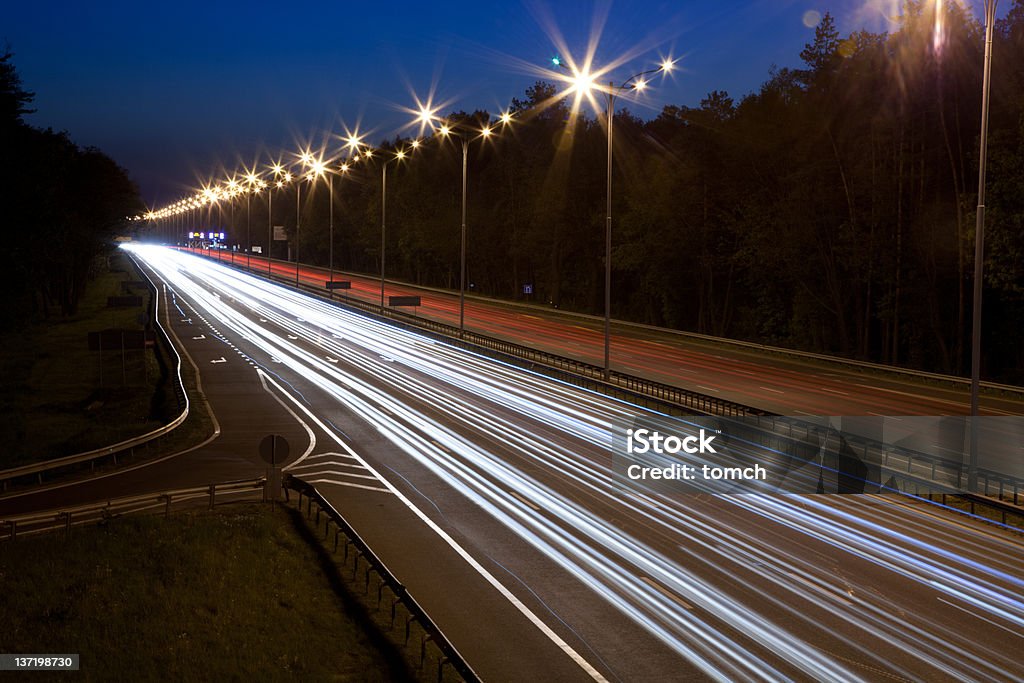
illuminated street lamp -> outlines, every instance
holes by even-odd
[[[642,91],[648,84],[644,77],[655,73],[669,73],[675,64],[671,59],[665,59],[658,68],[642,71],[626,79],[617,87],[611,80],[605,87],[595,83],[596,76],[587,69],[572,69],[573,76],[569,81],[571,85],[570,92],[574,91],[581,95],[589,94],[593,90],[604,91],[607,97],[606,122],[607,153],[606,174],[606,212],[605,255],[604,370],[603,375],[606,382],[610,379],[610,318],[611,296],[612,196],[613,144],[614,100],[619,93],[626,91]],[[554,67],[567,68],[560,58],[556,57],[551,60]]]
[[[982,303],[985,212],[985,188],[987,156],[989,105],[990,99],[992,44],[997,0],[985,0],[985,48],[984,53],[978,191],[978,200],[976,218],[975,261],[973,280],[971,408],[970,447],[968,473],[968,490],[973,493],[977,491],[978,467],[979,396],[980,382]]]
[[[381,217],[380,278],[380,305],[383,312],[385,297],[385,275],[386,253],[386,208],[387,170],[388,164],[393,162],[399,163],[409,156],[405,149],[397,149],[391,158],[383,158],[381,162]],[[368,147],[359,158],[366,160],[374,159],[374,150]],[[413,148],[419,147],[419,141],[414,141],[409,145]]]
[[[334,211],[334,195],[333,178],[335,173],[342,174],[347,174],[350,168],[348,162],[342,162],[338,167],[337,171],[328,174],[329,192],[329,281],[333,283],[334,271],[333,263],[334,245],[334,223],[333,219]],[[334,289],[330,289],[329,292],[332,298]]]
[[[279,189],[283,187],[284,183],[281,178],[286,173],[280,164],[275,164],[270,170],[273,176],[271,182],[267,183],[268,195],[268,234],[267,251],[266,255],[268,268],[268,277],[272,275],[272,250],[273,236],[272,234],[273,228],[272,198],[274,189]]]
[[[246,201],[247,235],[247,270],[251,271],[251,251],[252,247],[251,234],[251,195],[258,190],[259,184],[263,182],[252,172],[248,172],[245,177],[246,189],[245,187]]]
[[[461,338],[464,334],[465,308],[467,233],[467,183],[468,147],[470,140],[466,133],[475,133],[473,139],[488,139],[494,132],[492,124],[488,123],[477,131],[455,132],[449,124],[443,123],[436,132],[444,138],[455,137],[460,140],[462,153],[461,179],[462,183],[461,208],[460,278],[459,315],[459,333]],[[499,118],[503,126],[511,122],[511,115],[507,112]],[[420,121],[424,120],[421,114]]]

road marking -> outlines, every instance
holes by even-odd
[[[826,589],[790,571],[782,570],[783,574],[806,586],[815,592],[827,597],[838,600],[848,605],[854,604],[849,600],[833,590]]]
[[[977,618],[1001,629],[1019,638],[1024,638],[1024,635],[1021,634],[978,614],[953,603],[937,596],[937,600]]]
[[[475,570],[486,581],[493,587],[550,640],[569,657],[594,680],[603,683],[610,683],[603,675],[555,632],[448,534],[387,480],[383,477],[334,432],[330,429],[305,406],[287,392],[270,376],[260,370],[261,377],[269,381],[299,409],[303,412],[342,448],[358,461],[372,473],[405,505]]]
[[[286,470],[297,465],[307,458],[312,452],[316,446],[316,437],[312,430],[296,413],[268,388],[264,379],[266,375],[261,369],[257,368],[257,372],[264,390],[274,398],[305,430],[309,439],[309,444],[304,453],[290,465],[283,469]]]
[[[192,339],[195,340],[201,340],[206,339],[205,335],[203,334],[198,335],[200,336],[193,336]]]
[[[851,395],[847,392],[842,391],[828,388],[824,387],[819,387],[820,390],[828,392],[845,396]]]
[[[391,493],[390,489],[385,488],[368,486],[354,483],[338,481],[329,479],[319,479],[315,480],[303,480],[310,484],[319,483],[325,483],[338,486],[343,486],[360,489],[387,493]]]
[[[760,389],[771,392],[779,394],[783,394],[786,392],[779,390],[761,386]]]
[[[509,490],[509,493],[518,500],[529,507],[535,511],[541,510],[538,506],[523,497],[514,491]]]
[[[215,359],[210,361],[211,364],[226,363],[227,361],[223,356],[219,359]]]
[[[291,340],[297,340],[298,338],[298,337],[294,335],[288,334],[287,337]]]
[[[719,392],[722,390],[710,387],[709,387],[702,385],[697,385],[699,389],[702,389],[708,391]]]
[[[328,362],[337,364],[339,361],[338,359],[327,356],[325,358]]]
[[[648,577],[644,576],[641,580],[667,597],[678,603],[688,610],[694,609],[694,607],[678,595],[655,581]]]

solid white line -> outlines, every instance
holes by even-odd
[[[311,428],[288,406],[267,387],[265,380],[267,376],[262,370],[257,369],[261,383],[265,391],[273,397],[306,431],[309,439],[309,444],[303,455],[282,470],[286,471],[297,465],[307,458],[312,452],[316,445],[316,438]]]
[[[317,471],[307,472],[302,472],[300,476],[304,477],[330,475],[341,477],[347,477],[371,480],[376,481],[376,477],[369,475],[363,475],[338,471],[329,469],[322,469]]]
[[[784,394],[786,392],[779,390],[761,386],[760,389],[771,392],[780,394]]]
[[[259,372],[302,411],[327,434],[337,442],[341,448],[357,459],[371,472],[405,505],[469,564],[476,571],[561,650],[596,681],[608,683],[606,678],[557,634],[450,536],[387,480],[382,476],[304,406],[261,370]]]

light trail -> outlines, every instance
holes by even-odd
[[[938,606],[940,599],[975,614],[1011,638],[1022,638],[1024,615],[1021,545],[961,526],[956,534],[948,523],[878,497],[850,498],[750,494],[686,499],[624,487],[609,468],[612,424],[643,412],[640,408],[468,353],[189,255],[158,248],[136,247],[134,251],[224,334],[244,340],[259,354],[282,361],[265,371],[291,373],[360,416],[416,463],[462,494],[710,678],[856,680],[878,671],[914,679],[934,675],[983,680],[1010,680],[1021,669],[1015,651],[986,636],[969,639],[959,625],[963,616]],[[875,583],[884,578],[905,589],[882,596]],[[855,653],[867,667],[860,669],[848,654]]]

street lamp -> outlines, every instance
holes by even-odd
[[[462,153],[461,180],[461,233],[460,256],[459,336],[464,337],[466,273],[467,229],[467,183],[468,149],[470,138],[464,133],[455,132],[449,124],[443,123],[437,131],[444,138],[455,137],[460,140]],[[487,139],[494,133],[492,124],[488,123],[479,129],[474,138]],[[502,115],[500,120],[502,124],[506,125],[511,122],[511,115],[507,112]],[[422,114],[419,119],[423,120]]]
[[[985,204],[985,188],[987,157],[988,127],[991,78],[991,65],[993,33],[997,0],[985,0],[985,45],[984,56],[978,190],[978,199],[976,219],[975,259],[973,288],[972,331],[971,419],[968,476],[968,490],[976,493],[978,474],[978,430],[981,348],[981,337]]]
[[[334,242],[334,224],[333,220],[334,208],[334,197],[333,180],[334,174],[333,172],[328,175],[329,187],[329,273],[329,282],[333,283],[334,271],[333,264]],[[348,162],[343,162],[338,166],[337,173],[343,174],[347,174],[350,168]],[[333,284],[328,292],[333,299]]]
[[[268,232],[267,251],[266,255],[268,268],[268,277],[272,277],[272,249],[273,237],[272,233],[273,229],[272,199],[274,189],[279,189],[283,187],[284,183],[281,178],[285,172],[283,168],[280,164],[276,164],[270,168],[273,175],[272,181],[267,184],[268,194]]]
[[[381,235],[380,258],[380,305],[383,312],[385,299],[385,275],[386,253],[386,208],[387,170],[388,164],[392,162],[399,163],[409,155],[405,150],[400,148],[394,154],[391,158],[382,159],[381,164]],[[369,160],[374,157],[374,149],[367,148],[361,158]],[[412,141],[411,147],[415,148],[419,146],[419,141]]]
[[[248,172],[245,178],[247,186],[245,190],[246,194],[247,241],[247,270],[251,272],[251,251],[252,247],[251,236],[251,195],[258,189],[258,183],[263,182],[252,172]]]
[[[644,77],[652,74],[670,72],[674,64],[673,60],[665,59],[658,68],[643,71],[629,77],[617,86],[611,81],[604,87],[595,84],[595,75],[585,69],[581,71],[573,68],[573,77],[568,81],[573,85],[569,90],[584,94],[595,89],[604,91],[607,97],[606,120],[607,155],[606,172],[606,224],[605,237],[604,340],[604,367],[603,376],[605,381],[610,380],[610,318],[611,296],[612,196],[613,142],[614,102],[616,95],[622,92],[631,90],[639,92],[646,88],[647,82]],[[555,67],[566,68],[561,60],[557,56],[551,61]]]

